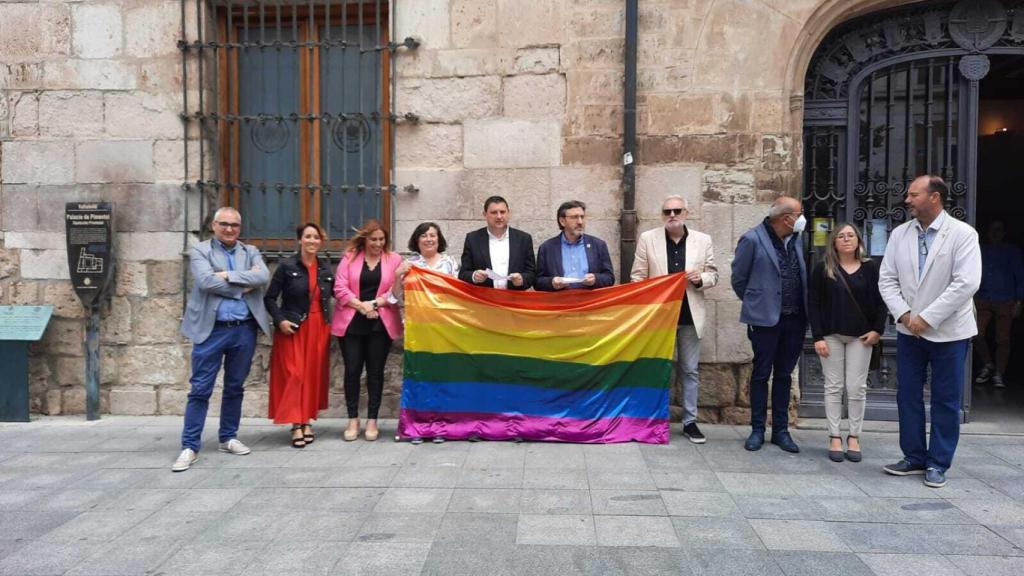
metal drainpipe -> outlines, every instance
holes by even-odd
[[[622,184],[623,203],[620,215],[620,283],[629,282],[631,269],[635,253],[637,226],[637,216],[635,208],[636,168],[636,112],[637,66],[638,12],[638,0],[627,0],[625,16],[624,92],[623,166]]]

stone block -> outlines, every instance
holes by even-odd
[[[797,168],[797,156],[794,149],[792,139],[787,135],[764,135],[762,138],[761,168],[768,170],[792,170]]]
[[[717,310],[716,306],[705,299],[705,325],[704,334],[701,340],[701,361],[706,362],[718,362],[717,351],[717,338],[714,336],[717,329]]]
[[[736,405],[743,407],[750,407],[750,389],[749,385],[752,372],[752,363],[747,363],[739,364],[735,366],[737,371],[737,392]]]
[[[518,168],[560,166],[560,123],[555,121],[532,121],[505,119],[471,120],[464,123],[464,163],[467,168]]]
[[[747,326],[739,322],[741,302],[724,300],[715,302],[717,325],[713,335],[717,338],[716,347],[717,359],[728,359],[734,363],[749,362],[753,357],[747,333]]]
[[[587,136],[588,137],[567,138],[562,141],[562,165],[589,165],[620,166],[622,157],[622,144],[621,139],[615,138]]]
[[[132,346],[124,349],[119,366],[119,377],[121,384],[126,386],[147,385],[182,385],[187,379],[187,362],[182,345],[162,345],[160,346]]]
[[[789,106],[787,97],[780,91],[771,91],[767,92],[756,92],[751,97],[751,110],[749,130],[753,133],[778,133],[785,128],[786,112]]]
[[[138,66],[131,61],[115,60],[95,60],[67,59],[57,61],[45,62],[43,72],[43,83],[48,89],[63,90],[77,90],[81,89],[100,90],[133,90],[138,84]],[[172,39],[171,46],[175,45]]]
[[[455,122],[473,118],[482,118],[499,115],[500,109],[501,79],[495,76],[482,76],[465,78],[444,78],[434,79],[422,78],[398,79],[398,94],[396,104],[401,113],[411,112],[419,115],[422,120],[429,122]]]
[[[419,0],[414,2],[401,2],[397,4],[395,19],[397,25],[396,40],[400,41],[407,37],[417,37],[422,44],[422,48],[433,49],[448,48],[451,44],[451,23],[452,15],[449,4],[449,0]]]
[[[118,364],[117,359],[119,356],[120,349],[116,347],[100,345],[100,366],[101,364],[100,376],[101,386],[109,386],[118,382]]]
[[[62,395],[61,390],[57,389],[47,390],[45,396],[45,404],[43,408],[43,413],[53,416],[61,414],[61,399]]]
[[[154,178],[152,142],[147,140],[117,141],[109,140],[107,141],[90,141],[80,142],[76,147],[76,181],[83,183],[153,182]]]
[[[243,400],[242,411],[243,417],[256,418],[264,418],[268,415],[269,399],[269,392],[262,390],[251,390],[247,389]]]
[[[148,264],[148,276],[149,292],[154,295],[159,295],[180,294],[182,289],[182,279],[183,265],[180,259],[176,261],[164,261]]]
[[[181,299],[173,297],[150,297],[134,305],[133,324],[133,332],[136,343],[145,344],[157,344],[178,342],[180,338],[180,329],[182,309]]]
[[[112,5],[79,4],[72,7],[72,11],[74,24],[72,34],[72,46],[74,55],[81,58],[109,58],[118,56],[122,50],[122,22],[121,11],[118,6]]]
[[[733,206],[728,204],[713,203],[705,202],[703,205],[701,222],[693,224],[701,231],[711,235],[715,261],[719,274],[719,281],[716,286],[705,290],[704,294],[706,299],[713,300],[736,300],[730,285],[731,271],[731,262],[735,247],[735,240],[733,234]]]
[[[693,166],[652,166],[640,165],[637,170],[637,210],[640,217],[660,220],[663,201],[666,196],[675,194],[683,197],[688,203],[690,220],[700,221],[702,214],[701,183],[703,169]]]
[[[569,112],[566,135],[575,136],[591,136],[614,137],[620,138],[623,130],[623,105],[575,105]]]
[[[503,46],[514,47],[539,46],[557,44],[561,42],[563,24],[562,16],[563,2],[559,0],[535,0],[525,3],[520,0],[498,0],[499,44]]]
[[[27,90],[32,90],[41,88],[43,84],[44,74],[43,62],[23,62],[21,63],[0,63],[0,88],[8,89]]]
[[[66,56],[70,54],[72,37],[71,8],[68,3],[58,2],[51,3],[39,2],[41,20],[40,25],[40,48],[42,54],[58,56]]]
[[[737,161],[739,136],[735,135],[704,135],[672,136],[656,135],[652,136],[640,135],[638,139],[638,156],[643,164],[672,163],[688,163],[733,164]]]
[[[182,96],[183,75],[180,56],[171,55],[158,58],[147,58],[139,61],[138,75],[139,80],[137,88],[153,94],[161,94],[181,100]],[[188,77],[193,80],[198,77],[198,67],[197,60],[191,59],[186,63]],[[198,101],[198,92],[194,83],[189,92],[189,98],[190,106]],[[183,104],[178,104],[180,110]],[[207,97],[211,96],[208,92]]]
[[[456,207],[458,215],[477,219],[482,226],[483,203],[487,198],[494,195],[502,196],[508,201],[512,226],[518,227],[523,220],[535,219],[553,221],[549,198],[551,186],[551,170],[541,168],[530,169],[496,169],[467,171],[461,179]]]
[[[85,386],[85,360],[84,356],[74,357],[60,356],[53,359],[54,368],[53,381],[60,386]]]
[[[169,385],[164,385],[156,388],[158,399],[158,414],[165,415],[180,415],[184,414],[184,410],[187,403],[188,389],[175,388]]]
[[[770,207],[768,204],[752,204],[750,205],[736,205],[732,207],[733,215],[733,246],[735,246],[741,236],[746,232],[755,226],[761,223],[768,214]]]
[[[562,45],[560,59],[566,68],[575,70],[586,69],[606,69],[622,71],[624,64],[624,38],[597,38],[577,39]]]
[[[511,49],[500,50],[492,49],[473,49],[441,50],[434,52],[434,58],[429,76],[438,77],[499,76],[509,73],[513,70],[514,53]]]
[[[178,114],[181,110],[180,93],[175,92],[173,96],[161,94],[154,94],[143,92],[118,92],[105,94],[106,110],[116,110],[117,114],[107,114],[106,131],[111,137],[164,139],[181,137],[183,133],[183,124]]]
[[[503,82],[502,103],[503,116],[530,119],[550,118],[560,119],[565,115],[566,107],[566,86],[565,77],[560,74],[547,74],[543,75],[528,74],[506,77]]]
[[[109,392],[110,413],[121,415],[152,415],[157,413],[157,395],[156,390],[149,388],[114,388]]]
[[[573,68],[566,71],[567,89],[567,96],[570,107],[583,104],[621,105],[623,101],[623,90],[624,82],[622,70],[590,70]]]
[[[764,3],[752,4],[743,0],[728,0],[715,3],[706,16],[695,59],[695,84],[711,90],[722,89],[733,91],[737,89],[768,90],[784,88],[787,77],[786,70],[795,44],[800,36],[800,24]],[[771,34],[752,34],[751,30],[770,30]]]
[[[83,355],[84,327],[82,321],[60,318],[52,318],[48,325],[41,340],[39,349],[47,355],[80,356]]]
[[[64,184],[73,182],[75,161],[73,144],[68,142],[55,141],[10,141],[2,143],[2,178],[4,183],[31,183]]]
[[[181,25],[181,6],[177,2],[163,1],[145,4],[127,9],[124,15],[124,35],[125,51],[127,55],[136,57],[149,58],[175,54],[178,52],[176,43],[180,35]]]
[[[43,17],[39,3],[17,3],[5,2],[0,7],[0,52],[6,62],[38,58],[43,48],[42,26]]]
[[[586,213],[589,221],[601,219],[617,219],[620,213],[622,200],[621,187],[621,172],[616,168],[595,166],[586,168],[578,167],[556,167],[551,169],[550,204],[548,215],[553,220],[557,207],[563,202],[574,199],[584,201],[587,206]]]
[[[8,303],[11,305],[36,305],[41,302],[40,291],[40,282],[12,282],[9,286]]]
[[[58,250],[66,248],[65,233],[39,232],[21,232],[9,231],[4,234],[4,241],[7,248],[33,249],[40,250],[45,249]]]
[[[55,249],[35,250],[23,249],[20,254],[20,270],[22,278],[31,279],[47,279],[66,280],[70,279],[66,249]]]
[[[625,37],[625,9],[621,6],[608,8],[588,7],[574,10],[568,14],[567,30],[570,35],[581,38]]]
[[[66,388],[62,390],[62,414],[84,414],[86,411],[86,392],[83,385],[78,387]],[[110,413],[110,390],[100,389],[100,413]]]
[[[180,182],[185,179],[184,168],[184,162],[185,146],[183,140],[157,140],[153,145],[154,176],[157,181],[169,181]],[[199,154],[198,143],[189,142],[190,165],[198,166]]]
[[[456,169],[462,167],[463,157],[463,126],[442,124],[402,124],[397,127],[396,142],[396,166],[403,169],[412,168],[439,168]]]
[[[536,48],[521,48],[516,50],[514,72],[521,73],[546,74],[560,70],[560,49],[553,47],[538,47]]]
[[[34,92],[11,92],[9,100],[9,108],[10,112],[9,129],[12,137],[31,137],[39,135],[40,130],[39,123],[39,94]]]
[[[739,167],[728,167],[720,169],[707,169],[704,173],[704,187],[703,196],[705,200],[712,202],[718,202],[736,204],[749,204],[755,201],[754,175],[752,171],[743,169]]]
[[[0,279],[5,279],[14,275],[20,269],[20,263],[19,252],[15,250],[9,244],[6,246],[0,246]]]
[[[407,185],[415,185],[419,192],[411,193],[399,192],[396,209],[404,220],[445,220],[453,218],[471,218],[479,215],[479,210],[471,211],[460,205],[459,184],[466,171],[459,170],[430,169],[401,169],[396,171],[396,183],[400,191]],[[400,248],[404,246],[403,238],[396,238],[395,244]]]
[[[693,62],[685,61],[672,66],[639,68],[637,81],[638,91],[641,95],[668,92],[676,93],[690,90],[692,86]]]
[[[102,322],[100,329],[100,339],[102,344],[128,344],[132,342],[132,305],[127,297],[115,297],[110,299],[109,304],[104,307]]]
[[[749,425],[751,421],[750,407],[725,407],[720,409],[721,418],[719,423],[734,425]]]
[[[749,122],[750,104],[745,96],[735,97],[729,94],[708,93],[691,95],[681,94],[650,94],[645,97],[645,122],[640,129],[647,134],[684,134],[688,135],[709,134],[722,134],[746,129]]]
[[[147,269],[146,265],[138,262],[132,262],[126,261],[117,263],[114,281],[116,296],[148,296],[147,273]]]
[[[100,92],[90,91],[46,91],[41,93],[39,100],[39,131],[42,136],[59,137],[94,137],[102,134],[104,125],[104,109],[103,96]]]
[[[720,407],[731,406],[735,403],[737,384],[732,364],[700,364],[700,381],[698,406]]]
[[[498,40],[498,17],[497,0],[451,0],[451,41],[453,46],[461,48],[480,48],[493,49]]]
[[[181,232],[134,232],[117,234],[117,242],[121,250],[121,259],[128,261],[181,261],[183,248]]]

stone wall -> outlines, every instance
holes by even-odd
[[[51,303],[56,315],[42,342],[32,348],[32,410],[65,414],[83,411],[83,312],[67,283],[62,216],[64,201],[101,199],[117,202],[118,282],[103,319],[103,409],[122,414],[181,413],[187,391],[189,345],[178,336],[185,229],[196,229],[195,213],[185,215],[181,60],[176,47],[181,25],[179,0],[41,0],[0,3],[0,196],[3,202],[0,245],[0,303]],[[401,247],[418,221],[441,221],[452,253],[460,254],[465,233],[480,226],[483,198],[497,193],[509,199],[514,225],[533,234],[536,244],[557,233],[554,212],[560,202],[574,197],[588,202],[588,231],[606,239],[618,266],[623,82],[624,10],[620,0],[398,0],[395,38],[418,37],[420,49],[397,55],[397,113],[416,112],[423,122],[400,125],[396,142],[396,184],[420,190],[398,193],[395,211],[395,243]],[[801,94],[804,69],[817,42],[835,24],[856,13],[899,3],[892,0],[644,0],[640,1],[637,206],[643,230],[660,225],[660,201],[668,193],[681,194],[691,203],[691,227],[712,234],[721,285],[708,291],[709,329],[702,345],[702,418],[712,421],[746,421],[750,348],[738,318],[739,303],[729,288],[729,263],[738,236],[761,219],[774,196],[797,194],[800,186]],[[254,363],[245,410],[250,415],[265,414],[268,349],[264,342]],[[396,413],[401,367],[397,348],[390,365],[385,411]],[[336,357],[329,415],[339,415],[341,371]]]

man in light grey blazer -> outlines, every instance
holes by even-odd
[[[191,387],[185,412],[180,454],[171,467],[176,472],[187,470],[198,458],[201,437],[215,381],[223,363],[224,369],[224,387],[222,396],[219,431],[220,451],[238,455],[248,454],[251,450],[236,438],[240,420],[245,380],[248,375],[256,344],[257,328],[270,335],[270,324],[263,300],[263,294],[269,281],[269,272],[257,248],[239,242],[241,216],[235,208],[223,207],[215,212],[212,224],[214,238],[193,245],[189,261],[193,285],[182,322],[181,332],[193,342]]]
[[[670,195],[663,201],[662,214],[664,226],[642,233],[638,241],[631,276],[633,282],[683,271],[687,276],[686,293],[680,313],[677,330],[676,346],[683,387],[683,433],[692,443],[704,443],[706,438],[697,425],[700,343],[706,324],[706,315],[703,291],[716,285],[719,279],[710,236],[689,228],[684,224],[689,211],[685,199],[677,195]]]
[[[897,324],[897,400],[900,428],[900,446],[905,456],[900,462],[883,467],[887,473],[901,476],[924,473],[924,485],[937,488],[946,485],[945,474],[951,464],[958,441],[962,395],[969,339],[977,334],[973,298],[981,283],[981,259],[978,235],[972,227],[952,217],[943,208],[949,193],[947,185],[938,176],[920,176],[910,184],[905,202],[913,219],[897,227],[890,236],[879,272],[879,291]],[[923,396],[929,365],[931,369],[931,441],[926,443],[926,419]]]

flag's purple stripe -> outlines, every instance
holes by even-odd
[[[451,440],[462,440],[474,436],[487,440],[507,440],[514,439],[587,443],[608,443],[632,441],[663,444],[669,441],[669,421],[665,419],[619,417],[584,419],[543,417],[505,413],[438,412],[401,409],[398,432],[402,438],[428,438],[441,437]]]

